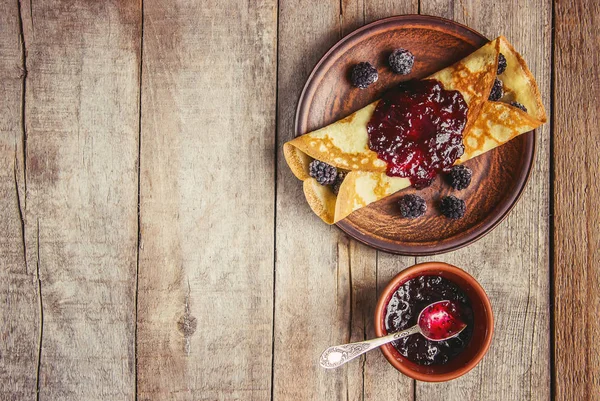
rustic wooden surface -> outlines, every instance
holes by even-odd
[[[40,317],[38,277],[36,265],[28,266],[25,258],[24,223],[24,197],[23,134],[24,52],[19,11],[14,2],[3,1],[0,5],[0,157],[2,168],[0,172],[0,296],[1,303],[0,312],[0,399],[32,399],[36,396],[41,321]]]
[[[293,399],[404,400],[591,400],[600,398],[600,326],[596,314],[600,306],[599,211],[597,117],[600,6],[593,0],[537,0],[531,1],[353,0],[176,1],[167,3],[156,0],[95,2],[80,0],[0,0],[0,400],[120,400],[125,399],[288,400]],[[524,56],[537,79],[551,121],[539,130],[535,169],[523,197],[508,218],[487,237],[460,251],[429,258],[399,257],[375,251],[347,238],[338,229],[324,225],[310,210],[279,149],[291,137],[298,94],[315,63],[332,44],[357,27],[386,16],[418,12],[454,19],[492,38],[503,33]],[[373,336],[372,315],[379,292],[394,274],[418,261],[435,259],[459,265],[476,277],[491,296],[497,328],[490,352],[476,369],[453,382],[438,384],[416,383],[392,369],[379,352],[373,352],[333,372],[318,368],[318,354],[329,345]]]
[[[600,320],[598,314],[600,307],[600,234],[599,226],[600,208],[600,185],[597,179],[600,168],[600,146],[597,133],[600,120],[596,103],[600,97],[600,88],[594,84],[600,77],[598,65],[598,53],[600,49],[600,3],[581,1],[570,2],[557,1],[555,5],[555,29],[554,53],[555,57],[554,98],[555,110],[553,144],[554,175],[553,179],[554,197],[554,326],[555,383],[557,400],[600,399]]]
[[[270,397],[273,305],[274,215],[274,164],[277,11],[275,0],[257,1],[250,7],[237,1],[179,1],[168,3],[145,0],[144,5],[144,32],[141,94],[140,223],[137,360],[138,364],[138,400],[172,399],[264,399]]]
[[[39,399],[82,399],[95,400],[132,398],[135,394],[135,297],[137,230],[138,126],[140,10],[134,3],[106,4],[102,2],[3,2],[3,20],[11,29],[4,32],[2,42],[15,57],[3,64],[2,77],[8,91],[1,96],[8,112],[1,117],[8,130],[2,132],[4,177],[14,170],[15,183],[11,192],[7,181],[3,180],[3,222],[11,221],[6,232],[11,258],[3,258],[2,281],[4,297],[2,313],[8,325],[2,327],[2,343],[9,347],[2,355],[2,399],[17,399],[12,394],[23,394],[29,400],[37,393]],[[21,244],[15,242],[20,234]]]

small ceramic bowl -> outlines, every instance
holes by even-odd
[[[378,337],[387,335],[385,324],[385,316],[388,304],[392,296],[400,286],[410,279],[424,275],[435,275],[444,277],[459,286],[469,298],[474,316],[474,329],[470,343],[459,355],[446,364],[434,366],[423,366],[412,362],[402,356],[391,343],[382,346],[381,350],[386,358],[397,370],[414,379],[429,382],[440,382],[454,379],[468,372],[479,363],[489,348],[492,338],[494,322],[490,302],[485,292],[479,283],[470,275],[458,267],[439,262],[428,262],[415,265],[403,271],[392,279],[381,294],[375,312],[375,332]]]

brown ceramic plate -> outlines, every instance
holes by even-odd
[[[418,256],[436,254],[451,251],[472,243],[490,231],[506,217],[524,189],[532,167],[535,149],[535,134],[531,132],[465,163],[474,173],[471,185],[464,191],[453,191],[441,176],[429,187],[419,192],[411,188],[399,192],[355,212],[336,225],[349,235],[374,248],[393,253]],[[417,15],[394,16],[374,22],[355,31],[343,38],[324,55],[311,73],[300,97],[296,115],[295,127],[296,135],[304,134],[340,119],[378,98],[387,89],[404,80],[425,77],[461,59],[486,43],[488,39],[466,26],[441,18]],[[365,90],[353,89],[348,80],[350,67],[361,61],[370,61],[379,71],[379,81]],[[396,202],[401,195],[415,192],[425,198],[429,209],[423,217],[413,220],[400,218]],[[409,49],[415,56],[415,65],[410,75],[400,76],[391,72],[387,65],[387,57],[392,50],[399,47]],[[437,202],[450,193],[466,201],[467,213],[462,219],[454,221],[446,218],[437,211]]]

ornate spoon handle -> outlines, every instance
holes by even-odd
[[[357,357],[375,348],[388,343],[419,332],[420,330],[418,324],[408,329],[382,337],[366,341],[347,344],[334,346],[327,348],[322,354],[320,358],[320,365],[325,368],[330,369],[336,368]]]

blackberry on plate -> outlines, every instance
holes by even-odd
[[[466,206],[464,201],[455,197],[451,195],[443,198],[440,203],[440,210],[443,215],[451,219],[459,219],[463,217],[466,211]]]
[[[328,164],[318,160],[315,160],[310,163],[309,168],[309,175],[317,180],[318,183],[322,185],[330,185],[334,183],[337,177],[337,168]]]
[[[515,107],[520,109],[525,112],[527,112],[527,108],[522,104],[518,102],[514,101],[513,100],[510,104]]]
[[[403,195],[398,202],[400,212],[403,217],[412,219],[417,218],[426,213],[427,207],[425,200],[419,196],[412,194],[407,195]]]
[[[338,171],[336,179],[332,186],[332,190],[336,195],[338,194],[343,181],[348,173],[345,171]]]
[[[505,70],[507,66],[507,62],[505,57],[501,52],[499,55],[498,62],[497,75],[501,75]]]
[[[413,68],[414,62],[414,55],[409,51],[405,49],[400,48],[393,51],[390,55],[388,60],[392,71],[398,74],[405,75],[409,74]]]
[[[502,81],[497,78],[495,80],[489,96],[489,100],[496,101],[500,100],[502,97],[504,93],[503,92],[503,85]]]
[[[448,175],[448,179],[449,183],[454,189],[459,190],[463,190],[469,186],[472,178],[472,171],[467,167],[463,165],[457,165],[453,166]]]
[[[373,67],[370,63],[366,62],[362,62],[357,64],[352,68],[351,75],[351,79],[352,85],[361,89],[364,89],[378,80],[378,73],[375,67]]]

